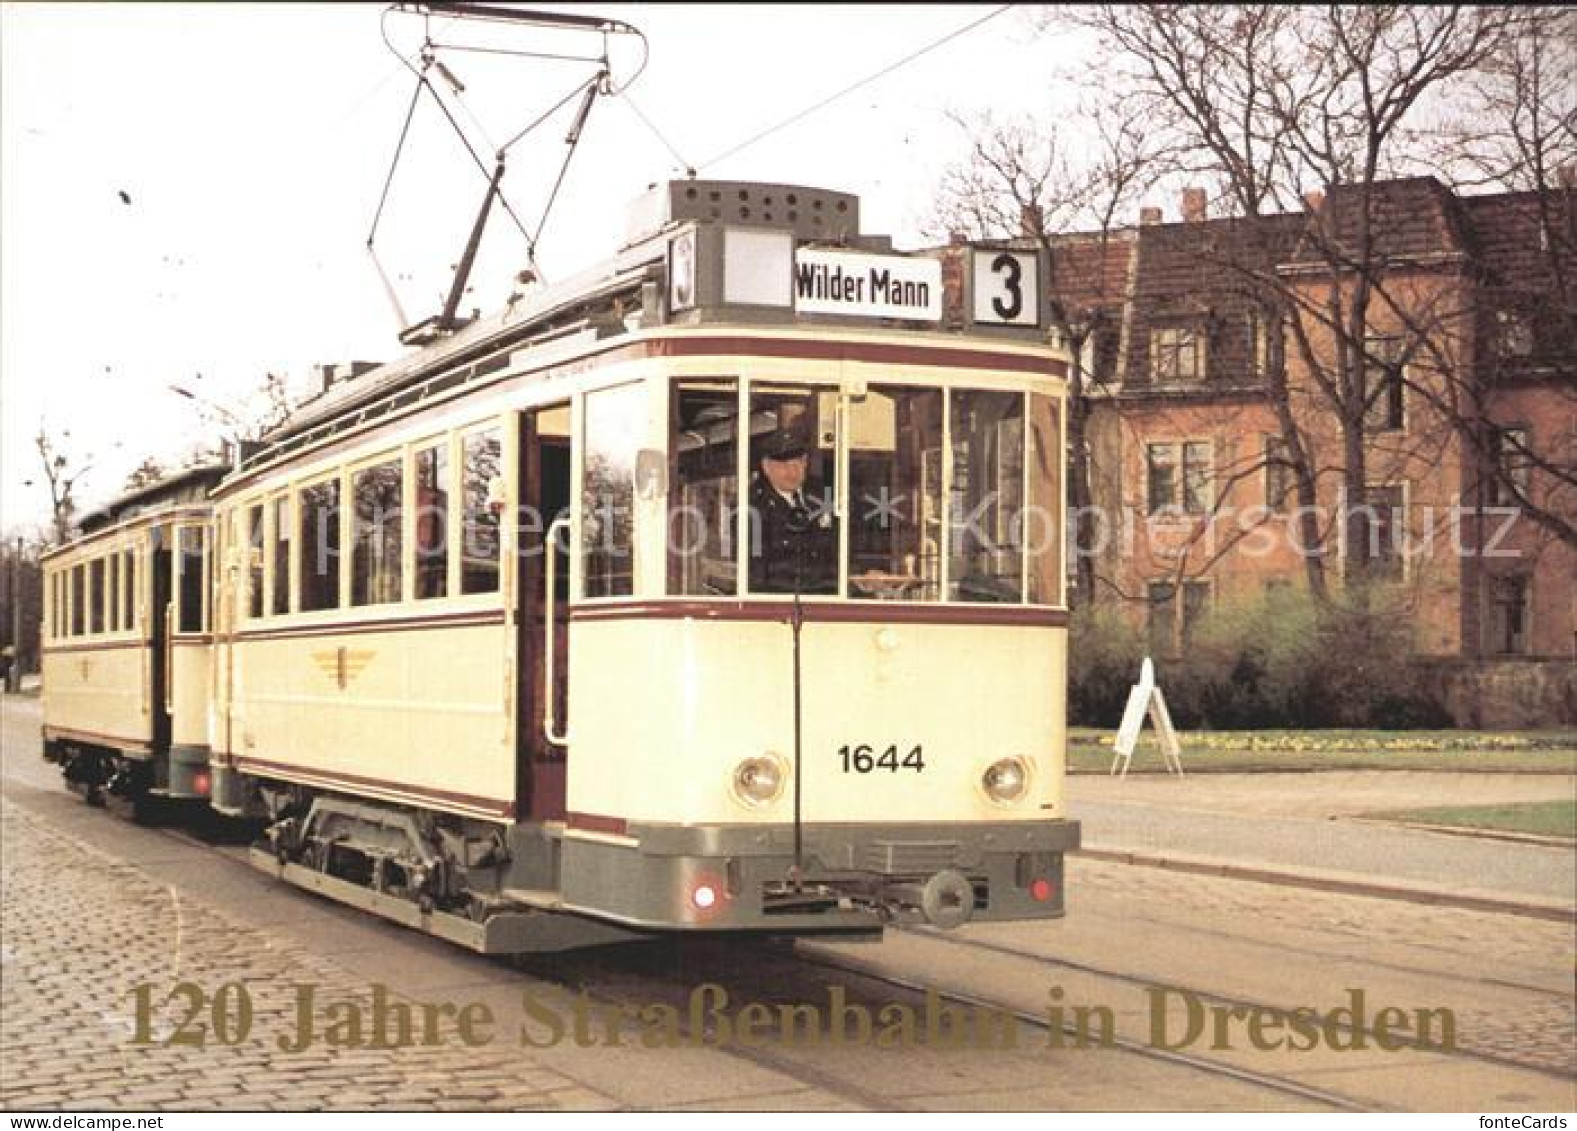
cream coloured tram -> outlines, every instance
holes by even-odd
[[[596,271],[521,296],[500,314],[459,326],[412,328],[407,358],[331,382],[214,490],[210,740],[213,807],[269,822],[253,861],[289,881],[490,953],[550,949],[652,931],[869,932],[908,918],[941,925],[1061,915],[1063,855],[1079,842],[1064,802],[1066,615],[1062,553],[1064,358],[1047,344],[1033,251],[958,246],[934,255],[894,255],[888,241],[859,234],[857,197],[798,186],[687,180],[658,187],[636,206],[624,249]],[[771,437],[799,436],[808,523],[826,551],[824,577],[764,570],[759,507]]]
[[[199,466],[129,493],[84,520],[82,537],[44,557],[43,676],[43,748],[46,759],[60,764],[67,784],[88,799],[137,815],[150,799],[206,800],[208,791],[211,638],[209,630],[211,514],[205,497],[225,471],[221,465]]]

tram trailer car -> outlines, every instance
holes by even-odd
[[[44,556],[43,691],[43,756],[61,766],[66,783],[89,800],[137,817],[154,798],[205,803],[208,793],[211,639],[209,631],[211,511],[206,496],[227,470],[218,464],[192,468],[123,496],[84,520],[80,538]]]
[[[888,240],[859,235],[857,197],[800,186],[689,180],[659,186],[635,207],[624,250],[599,268],[459,327],[422,323],[401,336],[416,352],[379,368],[347,367],[214,491],[212,805],[270,822],[254,862],[289,881],[490,953],[554,949],[657,931],[870,932],[908,918],[940,924],[1060,916],[1064,854],[1079,843],[1064,800],[1066,617],[1061,539],[1065,356],[1047,346],[1036,253],[1010,247],[961,249],[961,303],[944,304],[941,258],[893,255]],[[770,439],[800,436],[826,572],[764,570],[751,499]]]

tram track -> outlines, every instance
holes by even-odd
[[[1024,950],[1003,944],[939,931],[933,928],[917,926],[896,929],[950,946],[1012,958],[1108,980],[1135,987],[1177,991],[1208,1006],[1240,1007],[1268,1011],[1285,1011],[1286,1007],[1240,995],[1227,996],[1217,991],[1186,985],[1167,979],[1130,973]],[[1445,1054],[1491,1065],[1541,1073],[1564,1081],[1577,1081],[1577,1067],[1560,1068],[1528,1060],[1521,1060],[1478,1048],[1459,1047]],[[1374,1029],[1336,1021],[1330,1021],[1341,1032],[1373,1039],[1377,1036]],[[1549,991],[1518,985],[1519,990],[1538,994],[1553,1001],[1569,1000]],[[1455,980],[1473,984],[1506,985],[1491,979],[1465,979],[1455,975]]]
[[[698,983],[724,986],[731,1001],[794,1005],[826,995],[825,971],[835,970],[852,1006],[874,1012],[892,1005],[922,1010],[928,989],[941,1003],[1009,1012],[1030,1034],[1019,1041],[1025,1073],[1046,1073],[1048,1064],[1037,1035],[1049,1031],[1044,1019],[1021,1011],[1008,1011],[970,993],[931,986],[895,971],[848,968],[809,957],[778,940],[673,938],[550,955],[528,956],[493,963],[501,973],[538,982],[623,1012],[632,1020],[622,1040],[631,1045],[640,1039],[635,1010],[665,1003],[676,1011],[680,1038],[685,1045],[706,1047],[809,1088],[841,1104],[871,1110],[924,1111],[922,1090],[915,1097],[865,1086],[845,1062],[846,1054],[824,1042],[806,1048],[777,1042],[754,1048],[719,1039],[717,1031],[693,1026],[684,1007]],[[1330,1110],[1362,1110],[1353,1100],[1260,1073],[1216,1065],[1184,1054],[1167,1054],[1124,1043],[1113,1051],[1255,1089],[1258,1093]],[[233,827],[147,824],[140,827],[170,842],[206,855],[252,878],[256,874],[246,860],[247,848]],[[978,1049],[978,1062],[1003,1055],[999,1050]],[[796,1092],[783,1092],[784,1105],[792,1105]]]
[[[676,1008],[701,980],[725,986],[733,1000],[790,1003],[826,993],[828,971],[837,972],[857,1004],[871,1009],[898,1003],[919,1010],[928,992],[947,1004],[1005,1012],[1028,1030],[1025,1046],[1041,1045],[1052,1028],[1046,1017],[1014,1005],[979,987],[922,978],[871,957],[825,954],[756,940],[687,940],[641,944],[573,954],[531,957],[513,964],[513,971],[617,1010],[664,1003]],[[869,1087],[846,1072],[836,1056],[828,1060],[791,1047],[719,1045],[716,1032],[693,1028],[684,1010],[677,1009],[684,1042],[717,1049],[734,1058],[799,1083],[841,1103],[874,1110],[920,1110],[901,1095]],[[1115,1052],[1256,1090],[1260,1095],[1329,1110],[1377,1110],[1378,1104],[1288,1077],[1177,1050],[1153,1047],[1120,1034],[1112,1042]],[[1209,1003],[1275,1007],[1089,964],[1028,952],[1009,945],[921,928],[902,928],[896,933],[976,954],[1059,969],[1128,986],[1173,986]],[[251,872],[235,829],[154,825],[147,830]],[[1523,1060],[1469,1048],[1454,1055],[1491,1066],[1535,1072],[1552,1079],[1571,1081],[1573,1074]],[[1045,1072],[1047,1060],[1042,1053],[1034,1067]]]
[[[570,958],[575,975],[545,970],[527,959],[532,974],[609,1002],[663,1002],[677,1008],[695,990],[692,978],[671,979],[639,969],[673,946],[690,949],[689,961],[705,957],[708,982],[724,986],[731,1001],[761,1003],[769,1007],[799,1004],[828,991],[818,972],[831,971],[843,977],[835,985],[848,993],[847,1005],[876,1015],[883,1009],[906,1009],[918,1017],[928,1008],[928,998],[946,1006],[1004,1014],[1030,1033],[1015,1037],[1012,1047],[1031,1059],[1054,1044],[1046,1038],[1053,1028],[1045,1017],[953,988],[945,989],[893,970],[806,954],[784,940],[674,941],[630,945],[657,948],[643,957],[613,954],[619,947]],[[1330,1110],[1369,1111],[1374,1105],[1267,1073],[1222,1064],[1181,1052],[1155,1049],[1119,1036],[1111,1045],[1116,1051],[1194,1073],[1199,1073]],[[874,1093],[807,1064],[788,1049],[749,1051],[748,1059],[778,1071],[808,1078],[822,1088],[850,1095],[876,1108],[904,1111],[926,1110],[886,1094]],[[1077,1035],[1071,1025],[1059,1030],[1067,1036]]]

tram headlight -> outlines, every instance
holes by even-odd
[[[781,758],[773,755],[765,755],[742,760],[735,768],[732,780],[732,788],[737,799],[749,806],[762,806],[777,800],[782,794],[787,774],[787,767]]]
[[[985,770],[981,780],[983,790],[991,800],[1000,804],[1011,804],[1019,801],[1027,794],[1031,776],[1029,764],[1022,758],[1015,756],[997,760]]]

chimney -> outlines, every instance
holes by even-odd
[[[953,246],[963,246],[969,242],[967,233],[960,230],[954,230],[949,233],[949,244]]]
[[[1025,238],[1039,238],[1043,232],[1044,216],[1041,208],[1038,204],[1030,203],[1021,206],[1021,236]]]
[[[1140,211],[1140,224],[1146,226],[1160,224],[1162,221],[1162,209],[1156,206],[1143,206]]]
[[[1207,205],[1207,196],[1204,189],[1196,187],[1187,187],[1181,193],[1181,212],[1182,218],[1185,222],[1194,223],[1202,222],[1206,219]]]

